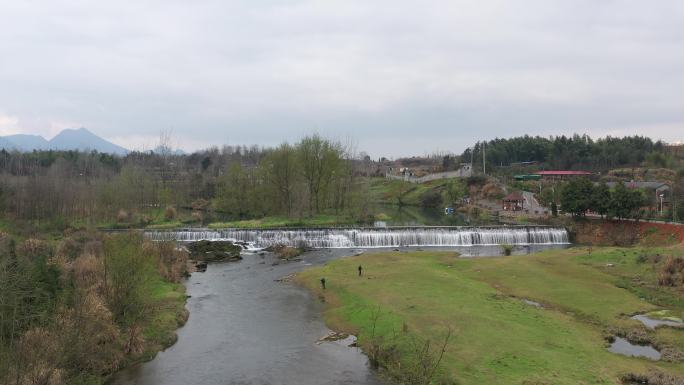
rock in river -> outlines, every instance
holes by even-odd
[[[193,242],[188,245],[188,249],[193,259],[200,261],[210,262],[229,261],[237,261],[242,259],[240,254],[242,247],[229,241],[211,241],[203,240],[201,241]]]

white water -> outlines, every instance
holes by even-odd
[[[266,247],[279,244],[288,246],[318,248],[385,247],[414,246],[472,246],[495,245],[548,245],[569,243],[567,231],[563,228],[541,227],[455,227],[451,228],[401,228],[363,229],[313,229],[249,230],[231,229],[211,231],[207,230],[164,231],[147,233],[152,239],[161,240],[195,241],[204,240],[221,240],[242,241],[258,247]]]

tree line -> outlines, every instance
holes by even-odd
[[[460,157],[466,161],[473,159],[475,163],[482,167],[483,150],[488,167],[513,166],[522,162],[536,162],[540,168],[555,169],[583,169],[593,171],[599,171],[618,167],[639,166],[649,157],[655,161],[664,162],[657,154],[664,153],[665,144],[660,141],[655,142],[648,137],[638,136],[628,136],[620,138],[612,137],[600,138],[595,140],[588,136],[576,134],[572,136],[552,136],[547,138],[539,136],[524,136],[505,139],[501,138],[477,143],[471,148],[465,150]]]
[[[613,189],[609,188],[605,183],[596,184],[585,178],[579,178],[570,181],[562,187],[560,197],[561,209],[565,212],[577,217],[584,217],[589,211],[604,217],[622,219],[640,219],[643,215],[642,207],[648,204],[647,200],[642,190],[628,188],[622,183],[617,183]]]
[[[149,214],[169,207],[194,209],[201,216],[217,213],[233,220],[273,215],[305,217],[323,213],[342,213],[361,216],[359,193],[359,165],[352,147],[312,134],[293,144],[284,143],[275,148],[228,146],[201,151],[188,155],[180,155],[169,152],[155,153],[132,153],[122,157],[94,152],[60,151],[36,151],[27,153],[0,151],[0,210],[9,218],[37,222],[56,222],[93,224],[116,221],[145,223],[150,221]]]

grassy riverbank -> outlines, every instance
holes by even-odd
[[[659,346],[678,351],[684,350],[684,330],[661,329],[650,333],[627,315],[665,307],[681,318],[684,311],[681,292],[656,285],[655,267],[644,259],[646,255],[682,254],[682,249],[576,249],[554,250],[527,256],[469,259],[442,252],[374,253],[339,260],[301,273],[297,279],[327,301],[326,320],[332,328],[357,333],[363,346],[368,349],[374,340],[386,346],[395,345],[405,361],[414,359],[403,335],[409,335],[438,344],[450,326],[454,331],[441,366],[442,375],[454,379],[460,384],[618,384],[620,376],[630,373],[642,373],[652,368],[684,376],[684,365],[680,362],[653,362],[643,359],[623,357],[607,351],[605,338],[612,333],[641,332]],[[522,298],[543,303],[544,309],[523,303]],[[321,291],[319,280],[323,276],[327,281],[327,291]],[[355,268],[363,264],[365,275],[359,279]]]
[[[266,217],[258,219],[243,220],[223,222],[217,222],[209,224],[208,227],[213,229],[228,228],[243,228],[252,229],[271,228],[294,227],[323,227],[353,225],[359,225],[358,221],[348,216],[324,215],[317,215],[310,218],[306,217],[299,218],[279,217]]]
[[[149,360],[155,357],[158,352],[165,349],[175,343],[177,339],[176,330],[185,324],[189,314],[185,306],[187,298],[185,286],[181,283],[170,282],[160,278],[150,285],[150,290],[149,294],[155,310],[149,320],[145,325],[143,333],[145,340],[145,346],[144,353],[140,359],[145,360]]]

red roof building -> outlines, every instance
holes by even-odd
[[[547,177],[554,178],[558,178],[562,179],[567,177],[571,177],[588,176],[593,174],[591,172],[583,171],[556,170],[549,170],[545,171],[539,171],[534,174],[540,175],[545,178]]]

